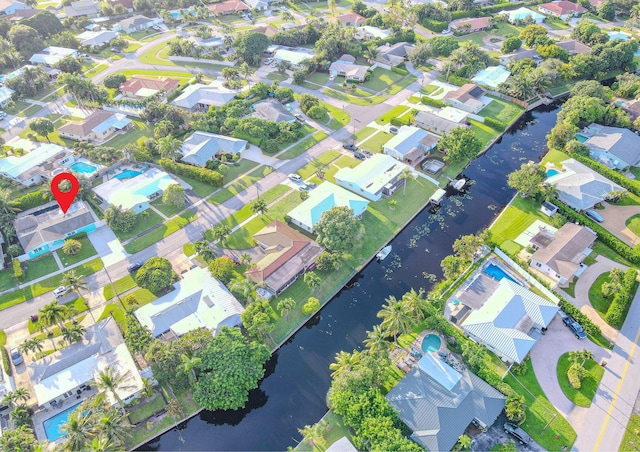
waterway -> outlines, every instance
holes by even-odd
[[[326,394],[330,384],[329,365],[338,351],[360,349],[368,331],[381,320],[375,316],[388,295],[399,297],[411,288],[428,288],[432,285],[430,275],[441,276],[440,260],[452,252],[451,245],[459,236],[476,233],[487,226],[515,193],[506,186],[507,175],[529,160],[538,161],[546,150],[546,135],[555,124],[559,105],[540,106],[526,114],[485,154],[476,160],[464,171],[464,175],[473,181],[466,194],[451,196],[444,200],[441,208],[435,215],[424,209],[392,242],[393,250],[383,263],[372,261],[358,275],[297,333],[275,353],[268,363],[266,376],[256,390],[252,391],[246,409],[232,412],[203,412],[181,425],[181,431],[172,430],[145,445],[141,450],[284,450],[301,439],[297,429],[316,422],[326,413]]]

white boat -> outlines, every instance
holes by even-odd
[[[459,191],[460,190],[464,187],[467,182],[466,179],[462,178],[461,179],[453,181],[450,184],[453,188]]]
[[[388,256],[392,249],[392,247],[391,245],[387,245],[378,252],[376,256],[379,260],[383,260]]]

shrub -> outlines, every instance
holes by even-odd
[[[401,118],[403,119],[397,118],[393,118],[390,120],[390,124],[394,126],[399,127],[405,125],[409,125],[410,123],[410,119],[406,118]]]
[[[625,315],[630,306],[633,295],[633,288],[634,288],[637,276],[637,271],[632,268],[625,273],[620,290],[617,291],[605,315],[605,320],[613,326],[619,326],[622,322]]]
[[[5,346],[1,346],[2,358],[2,362],[5,373],[9,376],[12,376],[12,369],[10,365],[8,352]]]
[[[22,281],[24,277],[24,274],[21,263],[17,258],[14,258],[12,262],[14,276],[17,281]]]
[[[445,21],[439,21],[431,19],[426,18],[422,20],[421,24],[426,28],[436,33],[440,33],[448,27],[449,23]]]
[[[309,315],[316,311],[320,308],[320,303],[318,299],[314,297],[310,297],[307,302],[303,305],[302,309],[302,313],[305,315]]]
[[[458,86],[462,86],[466,84],[473,83],[469,79],[455,75],[456,74],[451,74],[449,77],[448,83]]]
[[[441,108],[445,106],[444,102],[442,100],[436,99],[431,98],[426,96],[421,97],[421,101],[423,104],[438,108]]]
[[[48,201],[44,195],[44,193],[41,189],[30,193],[28,193],[15,199],[15,207],[23,211],[45,204]]]
[[[405,76],[409,74],[409,71],[400,67],[391,67],[391,71]]]
[[[498,132],[504,132],[506,129],[506,124],[501,121],[489,117],[485,117],[484,120],[484,124],[490,127]]]
[[[169,286],[173,278],[173,270],[171,264],[168,259],[157,257],[152,257],[137,271],[135,279],[139,286],[155,293]]]
[[[576,320],[583,328],[586,333],[592,335],[601,335],[601,329],[596,325],[584,314],[576,307],[572,304],[561,298],[559,305],[562,310]]]
[[[581,389],[581,383],[582,379],[586,376],[587,372],[581,365],[577,364],[572,364],[568,370],[567,375],[569,382],[570,386],[575,389]]]
[[[214,277],[220,280],[224,283],[228,283],[233,277],[235,264],[233,260],[227,257],[222,257],[216,258],[211,261],[208,266],[209,270]]]
[[[204,168],[197,167],[180,163],[178,163],[166,158],[161,158],[158,163],[166,170],[180,176],[190,177],[199,181],[211,184],[216,187],[222,187],[224,176],[218,172]]]

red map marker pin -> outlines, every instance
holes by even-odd
[[[76,177],[69,173],[64,172],[56,175],[51,182],[51,190],[54,197],[58,203],[63,213],[66,213],[77,195],[79,190],[79,183]],[[64,180],[70,181],[71,186],[70,191],[64,192],[60,190],[59,185]]]

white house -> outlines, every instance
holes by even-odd
[[[206,85],[200,83],[196,83],[192,85],[188,85],[182,92],[171,104],[185,109],[189,111],[206,111],[212,106],[220,107],[235,98],[237,91],[229,89],[223,86],[221,80],[213,80],[210,84]]]
[[[431,149],[435,147],[439,139],[438,137],[418,127],[410,126],[403,126],[399,128],[398,133],[383,145],[383,152],[392,157],[411,166],[417,165]]]
[[[345,81],[356,81],[361,83],[365,81],[366,75],[370,67],[371,66],[359,65],[355,64],[355,57],[348,55],[342,55],[339,60],[338,60],[330,64],[329,70],[331,79],[341,76],[345,78]]]
[[[10,141],[8,145],[24,151],[20,156],[13,155],[0,158],[0,175],[6,177],[26,186],[30,186],[47,180],[54,175],[54,171],[58,170],[62,166],[68,166],[74,162],[73,152],[61,146],[51,143],[37,143],[18,138]]]
[[[41,51],[40,53],[37,53],[31,56],[29,60],[32,64],[42,64],[50,67],[54,65],[64,58],[69,56],[76,57],[78,56],[78,52],[76,49],[72,49],[54,46],[49,46]]]
[[[149,18],[145,16],[137,15],[123,20],[117,23],[112,27],[113,31],[121,31],[126,33],[130,33],[138,31],[143,31],[152,27],[163,23],[163,18]]]
[[[275,52],[273,59],[277,62],[281,61],[289,63],[293,69],[299,69],[303,68],[302,62],[308,59],[311,59],[315,57],[315,54],[312,50],[304,48],[287,48],[280,46]]]
[[[104,46],[114,39],[118,38],[118,33],[108,30],[101,30],[99,31],[86,31],[76,36],[82,46],[86,46],[96,48]]]
[[[491,100],[485,101],[486,90],[476,84],[468,83],[453,91],[447,92],[444,97],[444,103],[465,111],[471,113],[477,113],[485,107],[486,104]]]
[[[247,141],[222,135],[213,134],[208,132],[196,131],[184,141],[181,149],[182,155],[180,160],[186,163],[202,167],[204,167],[208,161],[214,158],[219,153],[239,154],[247,147]]]
[[[506,17],[509,23],[513,23],[531,21],[532,23],[539,24],[543,22],[545,18],[543,14],[538,13],[524,7],[519,8],[514,10],[506,11],[500,11],[497,15]]]

